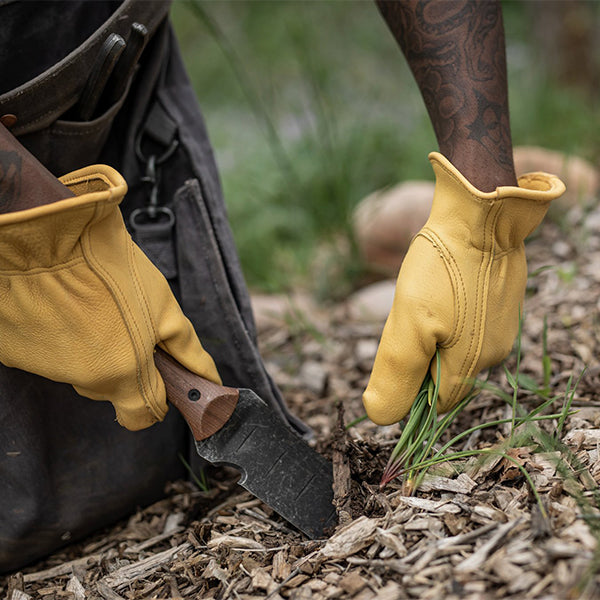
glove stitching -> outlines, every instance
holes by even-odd
[[[0,270],[0,275],[5,276],[34,276],[43,273],[49,273],[56,272],[76,266],[78,263],[85,262],[84,256],[73,258],[62,263],[56,264],[50,267],[35,267],[25,270],[18,270],[13,269],[9,270]]]
[[[461,382],[456,384],[449,400],[450,405],[454,404],[466,385],[465,381],[473,377],[481,354],[482,346],[485,330],[485,315],[489,293],[489,281],[494,255],[495,242],[493,233],[500,215],[503,202],[490,204],[484,221],[483,236],[480,265],[478,271],[475,297],[476,301],[475,312],[477,331],[477,335],[472,337],[458,373]],[[487,290],[484,297],[484,292],[487,283]],[[466,364],[470,363],[467,369]]]
[[[513,253],[518,250],[519,250],[520,246],[521,245],[516,246],[499,252],[495,252],[493,258],[494,261],[498,260],[507,256]]]
[[[158,337],[157,328],[153,318],[151,309],[136,266],[135,255],[135,246],[131,238],[127,239],[129,270],[132,275],[132,279],[136,288],[138,297],[144,306],[143,317],[149,334],[156,342]],[[150,396],[144,402],[151,403],[152,408],[149,407],[160,420],[164,415],[165,410],[161,408],[156,398],[158,391],[152,384],[153,379],[152,376],[154,367],[153,354],[144,363],[148,368],[146,374],[148,386],[150,390]]]
[[[92,176],[88,173],[83,175],[71,176],[68,174],[60,178],[60,181],[66,186],[76,185],[84,182],[89,184],[95,180],[100,180],[106,184],[109,189],[105,190],[104,193],[108,192],[109,194],[107,201],[113,201],[114,186],[113,185],[109,178],[102,173],[94,172]],[[102,193],[99,189],[96,193]]]
[[[438,342],[437,347],[444,349],[450,349],[459,342],[466,326],[466,312],[465,308],[467,303],[465,283],[456,261],[447,247],[442,240],[434,231],[427,227],[424,227],[419,234],[429,241],[433,247],[437,249],[447,271],[451,285],[453,289],[453,294],[457,308],[455,312],[457,318],[454,319],[455,324],[453,330],[444,341]],[[461,300],[460,296],[462,296],[462,306]]]
[[[91,245],[89,241],[90,231],[90,226],[88,225],[82,234],[82,242],[85,240],[85,245],[82,243],[82,250],[85,257],[90,268],[96,275],[101,282],[107,289],[120,315],[126,330],[128,332],[133,350],[136,357],[136,378],[141,389],[143,401],[150,414],[155,421],[158,420],[148,403],[147,396],[142,378],[140,369],[141,359],[134,334],[134,330],[138,337],[141,338],[135,319],[131,324],[126,316],[118,297],[120,297],[127,310],[131,311],[126,295],[123,292],[118,283],[102,265],[95,256]],[[93,222],[96,221],[96,216],[101,214],[101,207],[96,204]],[[117,413],[117,418],[119,423],[123,424],[120,414],[120,409],[113,404]]]

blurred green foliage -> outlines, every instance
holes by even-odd
[[[282,291],[301,284],[331,298],[346,293],[362,275],[351,233],[351,211],[358,201],[370,192],[405,179],[432,179],[426,154],[437,145],[419,93],[401,53],[372,1],[222,1],[180,0],[173,5],[172,16],[185,61],[206,120],[219,165],[232,228],[249,286],[269,291]],[[527,25],[532,13],[526,2],[505,2],[512,130],[515,144],[535,144],[577,153],[595,160],[600,154],[600,114],[584,91],[562,87],[551,77],[551,69],[542,69]]]

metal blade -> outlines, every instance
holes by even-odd
[[[198,453],[211,463],[232,465],[242,473],[240,485],[274,509],[280,515],[312,539],[322,537],[326,528],[335,526],[337,521],[336,512],[333,505],[333,466],[283,423],[283,421],[252,390],[240,389],[239,401],[231,417],[223,428],[208,438],[196,443]]]

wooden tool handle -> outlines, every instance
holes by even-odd
[[[162,349],[156,347],[155,358],[155,363],[165,383],[168,401],[179,410],[191,428],[195,440],[200,441],[212,435],[224,426],[231,416],[237,404],[239,396],[239,389],[222,386],[205,379],[189,371]]]

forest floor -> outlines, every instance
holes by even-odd
[[[527,246],[531,276],[524,311],[519,372],[529,382],[518,393],[518,403],[528,412],[540,403],[540,393],[557,397],[550,410],[561,412],[567,387],[578,381],[571,408],[578,411],[567,418],[562,429],[556,419],[530,426],[528,435],[511,434],[510,424],[480,430],[462,440],[453,450],[502,448],[502,454],[445,464],[429,473],[416,493],[406,496],[398,480],[379,490],[381,472],[399,435],[399,426],[377,427],[366,420],[345,430],[339,426],[363,415],[360,397],[368,379],[383,322],[357,319],[346,302],[325,310],[302,310],[292,302],[286,316],[276,315],[261,325],[260,346],[268,366],[293,411],[314,428],[317,448],[330,457],[336,453],[337,477],[347,477],[352,497],[338,499],[341,523],[330,539],[309,541],[236,483],[233,471],[209,470],[207,492],[183,481],[169,485],[166,498],[124,521],[17,573],[0,579],[0,594],[12,600],[67,598],[144,599],[240,598],[300,599],[349,598],[356,600],[411,598],[600,598],[599,554],[600,514],[596,493],[600,474],[600,327],[598,322],[600,291],[600,211],[584,212],[576,209],[563,216],[560,223],[547,220]],[[467,406],[452,425],[448,435],[455,435],[473,425],[511,416],[511,407],[496,393],[484,390]],[[488,380],[513,395],[502,367],[492,371]],[[513,375],[517,368],[514,354],[505,363]]]

